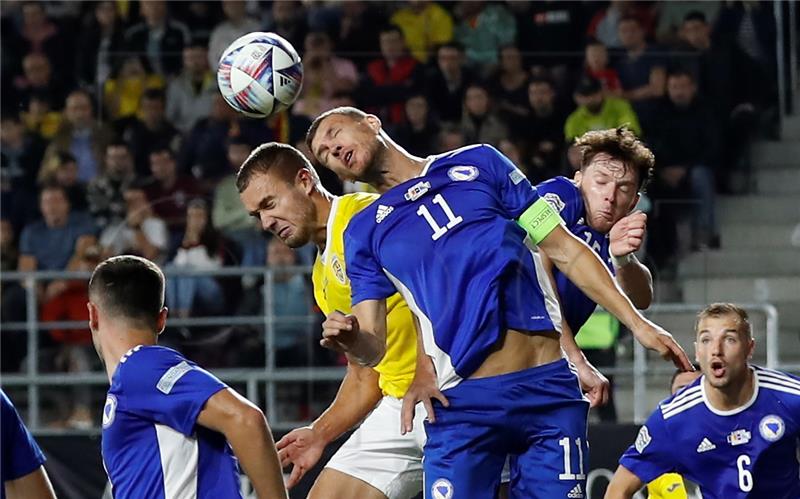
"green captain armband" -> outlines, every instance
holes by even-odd
[[[532,239],[534,243],[538,244],[550,234],[550,232],[563,222],[558,212],[554,210],[548,202],[540,198],[529,207],[519,218],[517,222],[529,235]]]

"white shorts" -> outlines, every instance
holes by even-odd
[[[386,395],[360,426],[333,456],[326,466],[359,479],[378,489],[390,499],[410,499],[420,493],[423,487],[422,456],[426,438],[423,423],[427,415],[423,404],[419,403],[416,407],[412,433],[400,434],[402,400]]]

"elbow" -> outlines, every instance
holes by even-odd
[[[252,436],[255,433],[261,433],[266,431],[268,427],[264,413],[258,408],[254,406],[247,405],[240,408],[234,417],[230,420],[229,428],[236,431],[241,431]]]

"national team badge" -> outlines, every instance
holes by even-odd
[[[414,201],[418,199],[431,189],[430,183],[426,181],[421,181],[414,185],[408,189],[404,196],[407,201]]]
[[[785,424],[781,417],[777,415],[767,415],[759,422],[759,431],[762,437],[766,440],[772,442],[780,440],[784,434],[785,430]]]
[[[636,449],[641,454],[647,446],[648,446],[652,439],[646,426],[642,426],[640,429],[634,444]]]
[[[456,181],[471,181],[478,177],[479,172],[477,168],[473,166],[454,166],[449,169],[447,174],[451,180]]]
[[[747,444],[751,439],[751,433],[744,429],[740,429],[732,432],[727,436],[727,441],[731,446],[735,446]]]
[[[102,427],[105,428],[109,427],[113,422],[115,417],[115,413],[117,405],[117,400],[114,395],[108,394],[103,410],[102,421]]]
[[[331,267],[336,278],[342,284],[346,284],[346,275],[343,267],[340,261],[336,255],[333,255],[331,261]]]
[[[431,488],[431,494],[433,499],[450,499],[453,497],[454,489],[452,484],[449,480],[445,479],[437,479],[433,484]]]

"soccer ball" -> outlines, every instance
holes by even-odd
[[[303,76],[303,69],[300,57],[288,41],[273,33],[255,32],[243,36],[234,41],[224,52],[220,59],[217,75],[218,83],[221,93],[229,105],[244,115],[255,118],[261,118],[277,113],[291,105],[296,99],[301,89]]]

